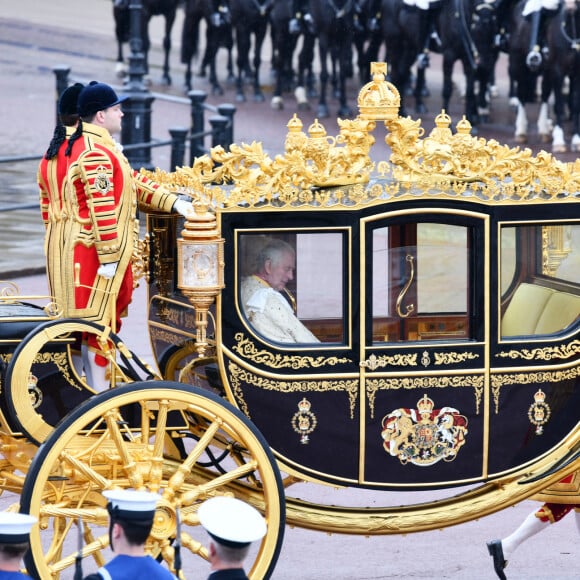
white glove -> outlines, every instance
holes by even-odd
[[[182,216],[186,217],[192,213],[193,213],[193,207],[192,202],[178,199],[174,204],[172,209],[181,214]]]
[[[118,262],[112,262],[114,263],[103,264],[98,268],[97,273],[98,275],[108,279],[112,279],[115,275],[118,267]]]

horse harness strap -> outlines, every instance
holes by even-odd
[[[465,12],[465,8],[463,0],[454,0],[455,13],[460,21],[461,39],[470,65],[473,70],[477,67],[477,61],[479,58],[478,51],[469,32],[469,26],[468,28]]]
[[[352,0],[347,0],[343,6],[339,8],[336,5],[332,0],[327,0],[328,5],[333,9],[335,13],[335,17],[338,19],[342,18],[351,11],[352,7]]]
[[[273,0],[266,0],[265,2],[261,3],[257,0],[253,0],[253,2],[256,8],[259,12],[261,16],[265,16],[270,9],[271,9],[273,2]]]

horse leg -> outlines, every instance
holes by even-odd
[[[443,58],[443,76],[442,99],[443,104],[442,107],[447,113],[449,111],[450,101],[453,91],[453,86],[452,77],[454,65],[454,57],[449,51],[445,51]]]
[[[417,66],[417,73],[414,91],[415,107],[416,112],[420,114],[427,113],[427,108],[423,101],[423,97],[425,93],[426,83],[426,75],[425,73],[426,67],[422,66]]]
[[[171,48],[171,33],[175,18],[175,12],[166,16],[165,25],[165,35],[163,40],[164,58],[162,81],[164,85],[169,86],[173,83],[170,74],[170,64],[169,60]]]
[[[308,109],[309,105],[306,98],[317,98],[314,75],[312,69],[312,65],[314,58],[315,37],[309,33],[305,33],[303,39],[302,47],[298,56],[298,69],[297,90],[301,88],[304,89],[300,93],[305,95],[301,98],[296,95],[299,109]]]
[[[349,62],[352,67],[352,54],[350,50],[350,43],[344,43],[347,45],[343,47],[341,43],[339,66],[340,64],[339,87],[339,104],[338,117],[345,118],[351,117],[353,113],[347,102],[347,97],[346,82],[348,75],[348,70]]]
[[[479,118],[477,113],[477,109],[475,95],[475,76],[473,68],[468,63],[464,62],[463,65],[466,84],[465,105],[465,116],[472,126],[473,129],[472,134],[477,134],[476,128],[479,123]]]
[[[326,94],[329,77],[328,64],[328,40],[325,34],[319,37],[319,57],[321,70],[320,73],[320,91],[318,107],[318,118],[327,118],[330,116],[326,99]]]
[[[246,99],[243,86],[245,73],[249,67],[248,59],[249,61],[250,39],[248,32],[241,33],[240,28],[236,27],[237,60],[236,58],[238,72],[236,82],[236,102],[245,102]]]
[[[267,29],[267,23],[265,22],[263,26],[261,24],[255,35],[254,58],[253,60],[254,70],[253,82],[254,94],[253,98],[254,102],[264,102],[265,98],[260,85],[261,52]]]
[[[555,121],[555,125],[552,132],[552,151],[555,153],[564,153],[567,149],[565,141],[563,128],[564,124],[565,107],[563,91],[562,92],[563,82],[563,75],[556,71],[553,71],[554,108]],[[542,135],[540,128],[539,116],[538,123],[538,132]],[[540,113],[545,104],[542,100],[542,102]]]
[[[552,123],[549,117],[549,108],[548,101],[552,91],[553,87],[552,79],[550,74],[546,73],[542,77],[541,88],[540,113],[538,119],[538,133],[542,143],[547,143],[551,140],[552,127]],[[560,99],[562,103],[561,125],[562,127],[564,116],[564,100],[562,95],[560,92]],[[561,88],[563,81],[559,83],[561,91]],[[562,142],[563,140],[563,133],[562,135]]]
[[[580,99],[579,80],[573,77],[578,73],[570,78],[570,93],[572,128],[571,151],[577,152],[580,151]]]

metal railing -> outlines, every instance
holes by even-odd
[[[186,97],[175,97],[164,95],[155,95],[155,98],[173,102],[178,105],[189,105],[190,111],[190,128],[179,127],[167,129],[171,138],[165,139],[153,139],[149,142],[131,143],[123,143],[123,150],[130,157],[131,151],[164,147],[170,147],[171,151],[169,172],[184,165],[186,157],[189,150],[188,162],[191,166],[196,158],[209,152],[210,147],[221,146],[227,149],[234,141],[234,120],[236,109],[234,105],[226,103],[215,106],[206,103],[207,93],[202,90],[191,90]],[[70,67],[60,65],[52,70],[56,77],[56,94],[60,95],[70,83]],[[0,169],[3,164],[12,164],[33,161],[41,162],[42,155],[23,155],[19,156],[0,156]],[[38,209],[39,203],[25,203],[0,207],[0,212],[34,209]],[[209,137],[210,145],[206,149],[206,142]],[[58,101],[56,107],[58,121]],[[206,129],[206,122],[210,127]]]

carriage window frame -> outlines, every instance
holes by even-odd
[[[235,264],[235,274],[236,288],[235,292],[236,306],[240,319],[251,334],[262,342],[275,346],[281,350],[298,349],[344,348],[349,347],[352,341],[351,303],[352,289],[352,266],[350,258],[352,245],[352,233],[350,227],[331,226],[333,227],[308,227],[265,229],[236,229],[235,234],[236,255]],[[248,317],[242,300],[243,282],[248,276],[251,269],[245,261],[253,262],[248,247],[243,245],[252,238],[277,238],[290,243],[296,253],[296,268],[293,281],[288,284],[290,291],[296,298],[297,308],[294,312],[298,318],[322,342],[288,342],[274,338],[259,330]],[[301,279],[304,275],[306,260],[313,263],[315,260],[309,255],[302,253],[297,241],[303,242],[309,238],[312,246],[312,236],[326,236],[326,250],[340,244],[339,250],[334,252],[334,258],[330,260],[339,271],[334,272],[333,283],[326,282],[325,286],[332,288],[335,293],[334,306],[329,307],[337,309],[333,317],[323,317],[324,311],[318,319],[303,317],[305,301],[303,292],[312,292],[307,297],[312,302],[316,297],[312,291],[313,286],[323,287],[318,283],[320,278],[309,283]],[[331,303],[331,298],[326,297],[325,308]],[[315,247],[324,249],[325,244],[319,243]],[[305,311],[312,313],[312,305]],[[320,260],[322,264],[329,260]],[[292,305],[292,298],[287,300]]]
[[[576,306],[580,298],[580,274],[575,278],[562,274],[580,272],[580,219],[536,222],[500,223],[498,234],[498,280],[498,333],[500,341],[519,340],[523,335],[536,340],[557,340],[562,333],[568,333],[577,326],[580,320],[580,306]],[[551,314],[556,302],[558,317]],[[516,322],[524,319],[528,324]]]
[[[396,323],[394,330],[387,324],[385,333],[383,328],[376,329],[374,301],[373,259],[369,259],[366,276],[372,289],[369,298],[372,305],[367,313],[366,336],[366,344],[375,348],[419,344],[427,345],[437,342],[456,343],[479,342],[483,341],[483,325],[481,321],[484,311],[483,302],[484,240],[484,221],[478,216],[466,214],[454,214],[443,212],[423,213],[388,216],[374,222],[367,230],[367,245],[372,249],[374,232],[385,227],[415,228],[415,243],[417,226],[421,224],[434,224],[453,227],[464,228],[465,236],[465,274],[463,278],[466,303],[465,312],[451,311],[436,311],[432,313],[420,313],[415,316],[415,331],[405,327],[404,317],[393,316]],[[406,301],[402,300],[401,309],[405,315]],[[390,301],[395,305],[395,300]]]

